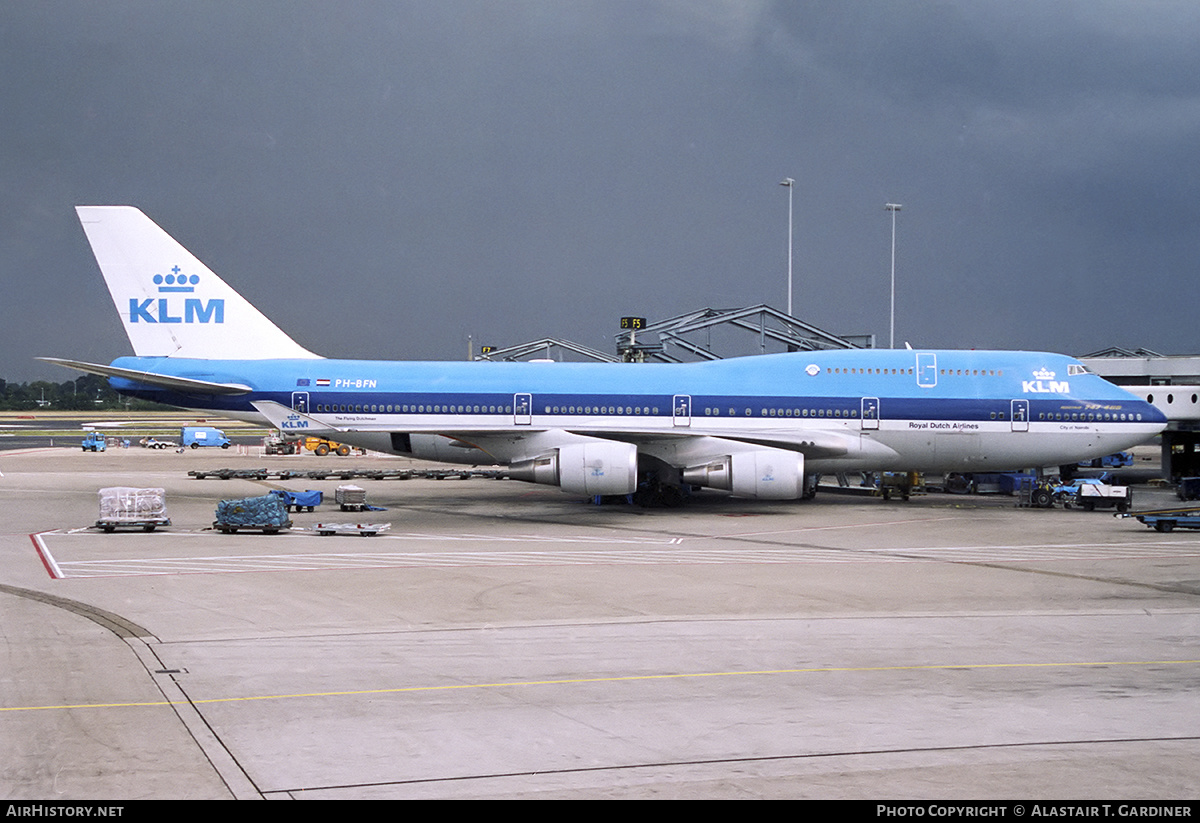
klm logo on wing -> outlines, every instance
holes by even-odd
[[[201,279],[198,274],[184,275],[176,265],[168,275],[154,274],[153,281],[159,294],[164,296],[142,300],[129,298],[129,322],[134,323],[209,323],[222,324],[224,320],[224,299],[216,298],[207,301],[194,297],[179,298],[172,295],[194,293]]]
[[[1069,386],[1067,381],[1054,381],[1055,372],[1043,368],[1033,372],[1034,379],[1029,381],[1022,381],[1023,392],[1030,393],[1069,393]]]
[[[292,414],[280,423],[279,429],[284,430],[291,430],[304,429],[308,427],[308,421],[296,414]]]

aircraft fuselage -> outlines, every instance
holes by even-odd
[[[324,423],[345,442],[401,453],[412,453],[390,437],[393,432],[444,434],[459,447],[440,451],[439,459],[476,463],[488,459],[463,447],[477,441],[494,462],[507,462],[514,457],[496,438],[549,430],[612,438],[628,434],[641,440],[713,437],[804,452],[810,471],[857,470],[941,471],[994,469],[1049,465],[1112,453],[1153,436],[1165,422],[1158,411],[1061,355],[1022,352],[838,350],[771,355],[695,364],[634,364],[403,362],[315,359],[255,361],[120,357],[113,366],[217,382],[242,383],[252,391],[236,396],[185,394],[114,377],[112,385],[125,394],[244,419],[263,420],[251,402],[269,400]]]

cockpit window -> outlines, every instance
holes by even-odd
[[[1073,363],[1068,365],[1068,376],[1072,376],[1092,373],[1091,370],[1081,363]]]

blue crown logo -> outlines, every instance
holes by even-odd
[[[158,287],[159,293],[193,293],[200,279],[198,275],[193,274],[189,276],[182,274],[180,267],[176,265],[171,270],[171,274],[164,275],[158,274],[153,275],[153,281]]]

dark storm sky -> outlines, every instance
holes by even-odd
[[[131,352],[72,208],[76,204],[136,204],[306,347],[328,356],[394,359],[462,359],[469,339],[498,346],[556,335],[611,352],[619,315],[658,319],[700,307],[785,302],[787,193],[778,181],[795,177],[796,315],[836,332],[887,335],[890,225],[883,203],[899,201],[897,339],[920,347],[1037,348],[1080,354],[1109,345],[1195,353],[1197,263],[1200,256],[1200,5],[1193,2],[915,2],[529,1],[229,2],[2,0],[0,15],[0,378],[66,380],[72,373],[30,359],[39,354],[103,361]]]

